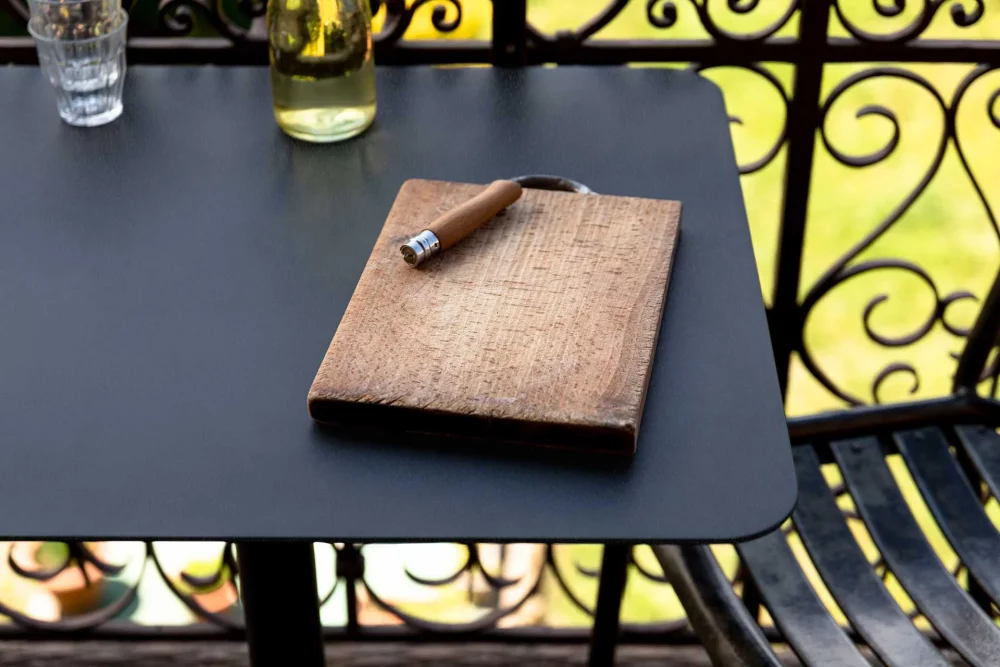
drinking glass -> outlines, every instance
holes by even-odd
[[[28,30],[35,41],[42,71],[56,90],[57,106],[60,117],[70,125],[92,127],[110,123],[122,113],[122,95],[126,68],[125,49],[128,15],[112,0],[87,0],[80,2],[53,2],[32,0]]]
[[[38,31],[47,36],[69,39],[86,39],[105,34],[118,23],[118,14],[121,9],[121,0],[29,0],[30,18]]]

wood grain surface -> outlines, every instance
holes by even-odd
[[[403,184],[307,397],[311,414],[317,420],[357,426],[624,453],[634,453],[674,252],[678,241],[681,207],[680,202],[526,189],[520,200],[485,226],[418,269],[407,267],[397,247],[435,218],[481,192],[485,186],[412,179]]]
[[[459,205],[428,225],[427,228],[437,236],[443,249],[450,248],[480,226],[491,219],[506,207],[512,205],[523,193],[520,185],[511,181],[498,180],[493,182],[477,196]]]

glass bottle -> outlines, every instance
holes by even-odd
[[[314,142],[335,142],[355,136],[371,125],[376,110],[371,15],[368,0],[269,0],[267,11],[270,67],[275,118],[282,130],[293,137]]]

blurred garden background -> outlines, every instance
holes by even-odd
[[[882,337],[899,338],[918,330],[933,317],[940,297],[965,291],[982,298],[1000,266],[1000,234],[992,211],[1000,211],[1000,107],[993,95],[1000,87],[1000,70],[980,76],[955,108],[955,138],[947,133],[948,116],[961,83],[976,65],[879,64],[917,74],[918,81],[887,75],[853,85],[836,98],[825,119],[824,134],[832,150],[859,158],[893,146],[888,156],[867,167],[845,167],[817,136],[799,296],[804,299],[827,271],[849,257],[848,267],[873,259],[896,259],[920,265],[938,290],[912,271],[887,269],[863,273],[834,287],[811,311],[805,325],[805,343],[817,365],[842,392],[866,404],[948,394],[962,337],[935,321],[929,333],[911,344],[893,347],[880,344],[865,331],[866,304],[885,294],[870,310],[869,327]],[[418,578],[444,578],[461,567],[467,552],[459,545],[365,546],[366,579],[378,596],[424,618],[451,621],[469,620],[521,597],[547,555],[540,545],[481,548],[482,563],[492,574],[521,581],[496,593],[480,577],[465,575],[443,587],[422,586]],[[738,163],[749,164],[767,154],[781,137],[794,71],[790,64],[761,63],[781,85],[781,91],[759,73],[743,68],[715,67],[703,73],[721,86],[733,121],[731,130]],[[503,623],[587,626],[591,619],[572,599],[593,607],[600,546],[558,546],[551,552],[571,596],[546,568],[539,594]],[[767,166],[741,179],[765,300],[769,304],[773,290],[787,151],[784,146]],[[657,29],[647,18],[647,2],[632,0],[619,16],[590,39],[709,39],[691,0],[676,0],[677,24]],[[683,616],[670,587],[655,580],[659,569],[647,548],[639,548],[636,560],[653,578],[631,569],[623,612],[626,622],[656,622]],[[224,610],[236,600],[227,578],[199,586],[183,579],[181,573],[215,570],[222,544],[161,544],[167,577]],[[444,34],[436,30],[431,19],[436,6],[443,7],[447,20],[457,18],[457,3],[442,0],[423,3],[404,39],[490,40],[492,4],[489,0],[463,0],[458,27]],[[64,590],[21,578],[0,572],[0,598],[39,617],[56,618],[75,604]],[[550,34],[578,28],[605,8],[608,0],[528,0],[528,20],[537,30]],[[196,620],[156,576],[146,576],[137,601],[122,614],[143,624],[184,624]],[[846,407],[846,401],[824,387],[800,361],[792,360],[786,405],[790,417]],[[903,9],[895,16],[880,16],[877,0],[842,0],[839,7],[855,26],[883,35],[912,24],[924,9],[924,1],[896,2]],[[920,39],[1000,40],[1000,5],[990,2],[982,19],[968,28],[958,27],[947,9],[938,12]],[[714,20],[725,29],[745,35],[770,24],[784,14],[793,0],[762,0],[754,11],[736,14],[722,2],[707,2]],[[920,522],[949,566],[957,560],[936,528],[900,461],[890,462]],[[101,547],[110,562],[132,562],[124,572],[111,578],[100,595],[115,598],[114,580],[135,580],[142,545],[116,544]],[[820,98],[825,102],[845,79],[877,63],[826,65]],[[970,325],[978,309],[978,301],[963,297],[948,307],[944,318],[956,331]],[[849,251],[915,193],[913,200],[881,237],[854,258]],[[317,545],[321,591],[333,586],[333,548]],[[344,590],[340,586],[323,610],[326,624],[344,624]],[[361,623],[394,623],[395,618],[370,604],[362,591]],[[60,546],[26,554],[28,560],[60,559]],[[889,373],[875,395],[873,384],[880,371],[900,364],[914,368]],[[851,524],[874,561],[877,555],[860,522]],[[842,22],[834,15],[831,36],[848,36]],[[796,37],[797,16],[776,37]],[[888,583],[904,607],[912,606],[890,577]],[[720,546],[719,553],[735,569],[733,550]],[[661,63],[643,67],[686,67],[690,63]],[[793,545],[805,563],[809,558],[793,537]],[[375,18],[376,30],[384,18],[384,6]],[[974,0],[944,4],[974,7]],[[654,13],[671,3],[654,2]],[[1000,510],[990,507],[1000,526]]]

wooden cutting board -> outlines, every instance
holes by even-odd
[[[672,263],[679,236],[681,207],[680,202],[526,189],[520,200],[469,237],[417,269],[405,265],[397,248],[443,213],[481,192],[486,186],[412,179],[402,186],[308,395],[309,412],[316,420],[359,426],[622,453],[634,453]]]

